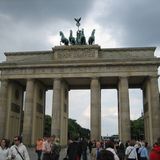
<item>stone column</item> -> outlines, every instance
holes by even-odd
[[[44,84],[41,82],[37,80],[34,83],[34,98],[33,102],[32,117],[33,117],[32,120],[32,125],[33,123],[32,128],[32,144],[35,144],[36,140],[40,137],[43,137],[44,128],[44,124],[45,108],[45,89],[46,91]]]
[[[118,91],[118,95],[119,113],[118,112],[119,116],[119,128],[120,134],[119,132],[120,138],[120,139],[122,142],[126,142],[126,141],[131,139],[130,128],[130,117],[129,100],[129,96],[128,85],[128,81],[127,77],[120,77],[119,80]]]
[[[156,142],[158,137],[160,137],[160,110],[159,95],[158,80],[157,76],[153,77],[150,77],[150,83],[151,95],[150,93],[151,97],[151,105],[152,121],[152,129],[153,141],[150,143],[152,144]]]
[[[52,114],[52,121],[51,130],[51,134],[53,134],[59,137],[60,137],[60,131],[61,125],[60,127],[61,123],[60,125],[61,111],[61,80],[59,79],[54,79],[53,86],[53,93],[54,91],[53,95]]]
[[[7,99],[8,95],[8,82],[7,80],[3,80],[1,81],[0,96],[0,118],[1,116],[0,125],[0,138],[1,138],[5,137],[6,123],[6,119],[7,117],[5,116],[9,115],[7,113],[8,110],[7,108],[8,104],[7,106],[8,97]]]
[[[98,78],[93,78],[91,81],[91,139],[94,140],[94,139],[96,140],[100,140],[101,138],[101,92],[100,83]]]
[[[33,126],[32,119],[33,106],[34,94],[34,81],[33,79],[29,79],[27,80],[26,89],[25,104],[24,113],[24,117],[23,132],[23,140],[25,144],[29,144],[29,145],[31,144],[32,136],[32,124]]]

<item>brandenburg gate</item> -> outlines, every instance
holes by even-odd
[[[59,137],[61,144],[67,144],[68,120],[68,112],[69,90],[74,89],[90,89],[91,106],[91,118],[90,122],[91,134],[91,139],[101,139],[101,89],[117,89],[118,93],[118,127],[120,139],[124,142],[131,139],[130,126],[129,88],[140,88],[143,92],[144,125],[145,131],[145,140],[149,142],[149,144],[153,144],[160,135],[160,107],[159,100],[158,77],[158,68],[160,64],[160,59],[154,56],[155,47],[127,48],[102,48],[98,45],[75,45],[71,46],[55,46],[52,50],[46,51],[16,52],[5,52],[6,60],[0,64],[1,75],[0,76],[1,83],[0,94],[0,138],[4,137],[12,139],[16,135],[22,134],[24,143],[30,145],[35,144],[36,139],[43,136],[45,107],[45,95],[47,90],[53,89],[52,110],[52,116],[51,133]],[[19,129],[23,127],[23,131]]]

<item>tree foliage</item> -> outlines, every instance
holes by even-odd
[[[51,134],[51,116],[47,115],[45,115],[44,128],[44,134],[42,135],[46,136],[50,136]]]
[[[90,137],[90,130],[85,128],[83,128],[75,121],[77,120],[69,119],[68,120],[68,138],[74,138],[74,139],[79,137],[83,137],[88,138]],[[51,116],[47,115],[45,115],[44,130],[44,135],[47,136],[45,135],[50,136],[51,134]]]
[[[136,120],[131,121],[131,138],[134,139],[138,140],[141,139],[141,140],[144,139],[144,117],[143,116],[141,117]]]
[[[69,119],[68,120],[68,138],[73,138],[74,139],[79,137],[83,137],[88,138],[90,137],[90,130],[85,128],[83,128],[75,121],[77,120]]]

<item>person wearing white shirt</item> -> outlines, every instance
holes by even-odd
[[[106,150],[107,150],[113,153],[114,157],[115,160],[119,160],[119,158],[116,153],[114,147],[114,143],[113,142],[109,140],[106,144]]]
[[[9,149],[7,145],[7,140],[6,139],[2,139],[0,143],[0,160],[6,160],[10,159],[9,153]]]
[[[20,136],[16,136],[15,138],[14,136],[14,144],[15,145],[11,146],[10,151],[10,155],[12,159],[17,160],[30,160],[30,159],[26,146],[23,144]]]
[[[128,156],[128,159],[126,160],[138,160],[137,155],[136,148],[134,147],[135,143],[136,142],[132,141],[128,144],[130,145],[126,148],[125,154],[127,158]]]

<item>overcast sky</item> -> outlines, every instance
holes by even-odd
[[[16,0],[0,0],[0,60],[2,61],[6,60],[3,53],[6,51],[22,51],[45,50],[51,50],[51,48],[60,44],[59,31],[63,31],[67,38],[69,35],[69,30],[72,29],[75,35],[77,29],[75,23],[74,18],[82,17],[81,26],[84,29],[86,37],[90,36],[92,30],[96,28],[96,34],[95,32],[96,39],[95,43],[99,45],[103,48],[126,47],[143,47],[156,46],[157,48],[155,55],[160,56],[160,16],[160,0],[91,0]],[[102,135],[110,135],[118,133],[117,120],[117,90],[102,90]],[[83,91],[70,91],[70,117],[75,119],[84,127],[90,127],[90,112],[90,90],[85,90]],[[140,90],[130,90],[131,119],[135,119],[140,116],[142,108],[142,94]],[[51,104],[47,102],[47,114],[51,114]],[[47,100],[49,101],[51,94],[51,91],[47,93]],[[83,103],[81,100],[83,97]],[[79,113],[83,113],[80,116]]]

